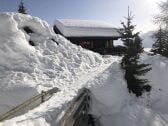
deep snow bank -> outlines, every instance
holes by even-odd
[[[151,64],[152,69],[146,76],[150,82],[153,88],[152,89],[151,96],[150,100],[151,108],[155,110],[157,112],[162,114],[160,115],[165,115],[167,121],[168,123],[168,111],[167,107],[168,101],[168,58],[162,57],[161,55],[149,56],[145,54],[141,56],[143,57],[142,58],[143,62]]]
[[[88,82],[88,86],[92,93],[92,104],[91,113],[95,116],[96,120],[100,122],[101,125],[106,126],[121,126],[125,125],[134,126],[168,126],[168,111],[167,107],[168,101],[168,84],[167,86],[168,78],[168,59],[163,57],[159,55],[153,56],[148,55],[148,53],[143,53],[141,56],[141,61],[147,63],[151,64],[152,70],[146,74],[146,78],[150,81],[150,85],[152,85],[152,90],[148,98],[148,94],[144,94],[141,98],[137,99],[134,95],[128,93],[125,81],[123,79],[123,73],[121,69],[120,70],[120,65],[119,61],[114,63],[107,69],[101,74],[96,76],[94,79]]]
[[[63,94],[65,95],[65,91],[67,91],[67,95],[69,98],[68,92],[71,87],[73,91],[78,89],[70,85],[83,74],[87,73],[91,69],[96,68],[105,62],[109,62],[103,59],[99,54],[95,54],[80,47],[72,44],[67,40],[60,36],[55,34],[47,23],[36,17],[33,17],[29,15],[25,15],[14,13],[0,13],[0,58],[1,56],[0,65],[0,114],[6,111],[19,104],[23,101],[32,96],[35,95],[42,90],[46,90],[55,86],[61,89]],[[48,110],[46,108],[42,110]]]

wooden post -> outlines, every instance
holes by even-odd
[[[41,93],[41,103],[45,102],[44,101],[45,93],[46,92],[42,90]]]

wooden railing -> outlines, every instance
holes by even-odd
[[[7,119],[13,115],[16,115],[16,113],[20,112],[20,111],[28,106],[33,103],[37,101],[38,100],[40,100],[40,102],[35,104],[38,105],[42,103],[52,96],[53,94],[58,92],[59,90],[59,89],[55,87],[56,88],[51,89],[47,91],[42,91],[41,94],[35,96],[25,101],[21,104],[15,107],[9,111],[5,113],[0,116],[0,121],[5,121],[3,120]]]
[[[89,111],[91,99],[90,96],[90,92],[89,90],[85,88],[72,102],[68,109],[66,111],[62,118],[60,120],[58,126],[87,126],[89,123],[89,117],[90,117],[88,113]]]

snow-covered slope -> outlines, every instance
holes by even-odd
[[[13,107],[21,103],[25,100],[34,95],[38,94],[42,90],[46,90],[56,86],[61,89],[61,92],[57,94],[57,99],[53,104],[47,104],[53,107],[44,107],[42,111],[47,111],[59,106],[62,102],[68,102],[67,98],[68,99],[72,99],[78,89],[82,87],[81,82],[77,83],[80,77],[85,75],[104,64],[108,64],[109,60],[103,59],[100,55],[84,49],[78,46],[72,44],[67,40],[60,36],[55,34],[47,23],[36,17],[33,17],[29,15],[25,15],[13,13],[1,13],[0,16],[0,74],[0,114],[1,114],[9,110]],[[65,99],[60,102],[58,102],[59,99]],[[55,104],[56,101],[59,103]],[[74,83],[76,86],[75,88]]]
[[[127,90],[126,84],[123,78],[123,73],[120,67],[119,62],[115,62],[111,64],[111,66],[102,73],[98,75],[93,79],[88,82],[88,86],[92,93],[92,110],[91,112],[100,123],[103,126],[128,126],[126,125],[133,126],[168,126],[168,111],[167,107],[168,101],[167,96],[168,98],[168,87],[167,83],[168,81],[167,77],[168,73],[168,59],[163,57],[159,55],[154,56],[150,56],[145,53],[141,57],[142,62],[151,64],[152,70],[145,77],[150,81],[150,85],[152,85],[152,90],[150,94],[144,94],[142,98],[137,99],[134,95],[130,95]]]

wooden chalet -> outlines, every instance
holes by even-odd
[[[104,22],[100,21],[96,21],[80,20],[63,19],[59,19],[55,21],[54,26],[53,28],[56,34],[61,34],[73,43],[79,45],[84,48],[92,50],[101,54],[110,54],[115,51],[116,51],[114,45],[114,40],[121,38],[121,34],[117,31],[119,30],[109,23]]]

